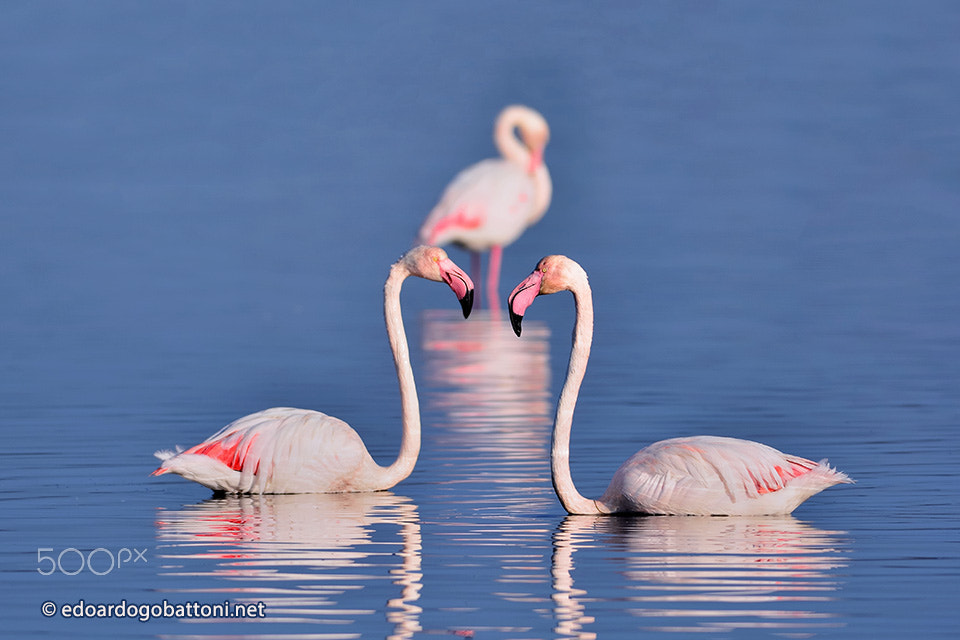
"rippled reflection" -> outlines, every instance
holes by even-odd
[[[427,374],[430,387],[437,392],[432,394],[431,405],[447,412],[451,425],[476,429],[512,426],[541,426],[549,421],[550,400],[548,396],[549,376],[549,330],[545,323],[528,320],[524,322],[523,340],[514,334],[504,314],[488,311],[476,311],[466,323],[458,313],[445,310],[430,310],[423,313],[423,348],[427,355]]]
[[[791,517],[771,518],[654,517],[635,518],[568,516],[555,533],[552,571],[557,635],[587,639],[597,637],[590,627],[596,622],[588,613],[589,603],[606,598],[610,589],[618,591],[630,615],[659,620],[656,624],[642,623],[641,629],[671,632],[726,632],[740,628],[761,628],[804,633],[841,625],[822,604],[831,600],[838,587],[837,569],[846,566],[842,540],[845,533],[820,530]],[[579,588],[574,586],[574,575],[582,575]],[[635,594],[624,598],[621,589]]]
[[[542,322],[525,320],[522,340],[515,336],[505,316],[497,312],[477,311],[466,322],[455,312],[431,310],[422,315],[428,409],[439,414],[424,434],[431,442],[431,450],[441,456],[445,480],[460,485],[457,500],[469,500],[480,508],[502,512],[505,507],[531,508],[530,494],[539,495],[544,501],[554,499],[550,486],[548,461],[551,415],[548,327]]]
[[[385,492],[358,494],[241,496],[212,499],[177,510],[161,509],[157,512],[158,553],[163,565],[160,575],[190,577],[190,583],[204,586],[169,590],[181,593],[217,593],[237,602],[265,602],[270,622],[314,623],[342,628],[376,614],[382,608],[391,627],[389,638],[410,638],[418,631],[421,608],[416,605],[421,589],[421,529],[416,505],[407,498]],[[346,596],[374,585],[388,577],[396,595],[387,597],[384,607],[358,609],[346,605]],[[355,628],[348,633],[322,633],[323,638],[357,637]],[[367,608],[372,600],[364,598]]]
[[[425,462],[431,469],[433,503],[448,503],[450,516],[431,523],[431,551],[443,564],[430,580],[437,587],[433,605],[457,619],[457,634],[516,638],[545,637],[534,629],[550,620],[548,567],[552,523],[529,515],[557,506],[548,471],[551,412],[548,328],[543,322],[525,320],[522,340],[515,336],[505,315],[489,311],[474,312],[468,321],[445,311],[428,311],[422,316],[427,408],[432,414],[425,429]]]

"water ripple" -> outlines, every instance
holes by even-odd
[[[159,575],[190,579],[191,586],[165,589],[170,592],[220,594],[245,602],[264,602],[272,622],[309,623],[340,626],[376,615],[381,608],[390,627],[389,638],[410,638],[419,628],[421,577],[421,526],[417,507],[407,498],[384,492],[364,494],[237,496],[209,500],[179,509],[159,509],[157,515],[158,555],[164,563]],[[349,594],[384,581],[394,586],[382,607],[349,607]],[[322,633],[296,637],[342,638],[358,635]]]
[[[558,635],[585,639],[597,637],[589,628],[595,618],[586,614],[589,603],[603,600],[611,587],[635,594],[622,597],[627,614],[643,619],[678,620],[677,624],[643,622],[642,629],[681,633],[734,630],[740,628],[772,628],[797,631],[842,626],[822,604],[831,600],[840,583],[837,570],[846,566],[845,532],[821,530],[791,517],[763,518],[657,517],[637,518],[568,516],[554,534],[553,581]],[[593,562],[618,563],[617,574],[623,579],[623,585],[574,585],[575,567]]]

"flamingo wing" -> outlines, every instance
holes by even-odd
[[[376,466],[357,433],[344,422],[321,412],[281,407],[257,412],[234,421],[206,440],[180,453],[157,452],[163,463],[153,474],[175,473],[215,490],[233,493],[328,493],[364,490],[365,470]]]
[[[455,242],[475,251],[482,251],[494,246],[505,246],[517,239],[529,224],[529,219],[535,203],[535,185],[533,179],[516,164],[500,159],[487,159],[460,172],[446,188],[439,201],[422,225],[419,234],[420,241],[434,246]]]
[[[619,468],[602,500],[608,501],[618,510],[653,514],[718,515],[753,515],[788,514],[811,495],[840,482],[851,482],[847,476],[829,466],[826,461],[816,462],[800,457],[785,454],[771,447],[756,442],[724,437],[698,436],[665,440],[649,446],[636,453]]]

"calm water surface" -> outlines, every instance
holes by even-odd
[[[960,9],[948,1],[773,7],[760,3],[526,4],[136,3],[5,4],[1,26],[0,157],[0,492],[3,624],[10,637],[293,638],[579,638],[692,637],[953,638],[960,635],[957,594],[960,583],[960,260]],[[389,462],[399,448],[399,399],[381,317],[382,282],[446,182],[463,166],[494,153],[489,132],[498,109],[514,101],[537,106],[553,127],[547,154],[556,194],[546,218],[505,252],[501,297],[547,253],[566,253],[586,266],[594,289],[597,323],[593,354],[575,420],[571,470],[583,494],[599,495],[618,464],[644,444],[666,437],[710,433],[760,440],[800,456],[829,459],[858,483],[829,489],[784,519],[567,517],[553,495],[547,460],[553,407],[565,369],[574,310],[569,295],[544,297],[530,311],[518,340],[504,319],[481,309],[464,322],[448,292],[422,281],[408,282],[402,298],[425,426],[421,458],[412,476],[389,492],[366,495],[217,497],[182,478],[150,478],[155,449],[194,444],[236,417],[275,405],[316,408],[352,423],[378,462]],[[259,606],[267,615],[256,619],[67,619],[60,608],[81,604]]]

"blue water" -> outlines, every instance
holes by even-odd
[[[960,7],[945,2],[776,5],[761,3],[279,3],[6,2],[0,21],[0,426],[0,563],[4,633],[14,637],[313,638],[422,637],[531,638],[690,637],[954,638],[960,634],[956,592],[960,579],[960,259]],[[553,404],[564,373],[574,310],[567,294],[537,299],[517,340],[505,322],[481,311],[463,322],[448,291],[421,281],[407,283],[402,300],[423,409],[424,445],[415,473],[388,493],[350,496],[276,496],[219,499],[181,478],[151,478],[153,450],[196,443],[237,417],[271,406],[317,408],[353,424],[378,462],[392,461],[399,446],[399,397],[382,323],[382,282],[448,180],[462,167],[494,153],[490,127],[500,107],[517,101],[539,108],[553,129],[545,157],[556,187],[547,217],[504,252],[502,296],[549,252],[575,257],[590,273],[597,314],[595,346],[574,423],[571,471],[584,495],[599,495],[616,467],[640,446],[665,437],[705,433],[756,439],[798,455],[830,461],[858,481],[817,495],[787,519],[568,518],[553,495],[547,460]],[[67,619],[60,608],[80,604],[264,604],[263,619]]]

